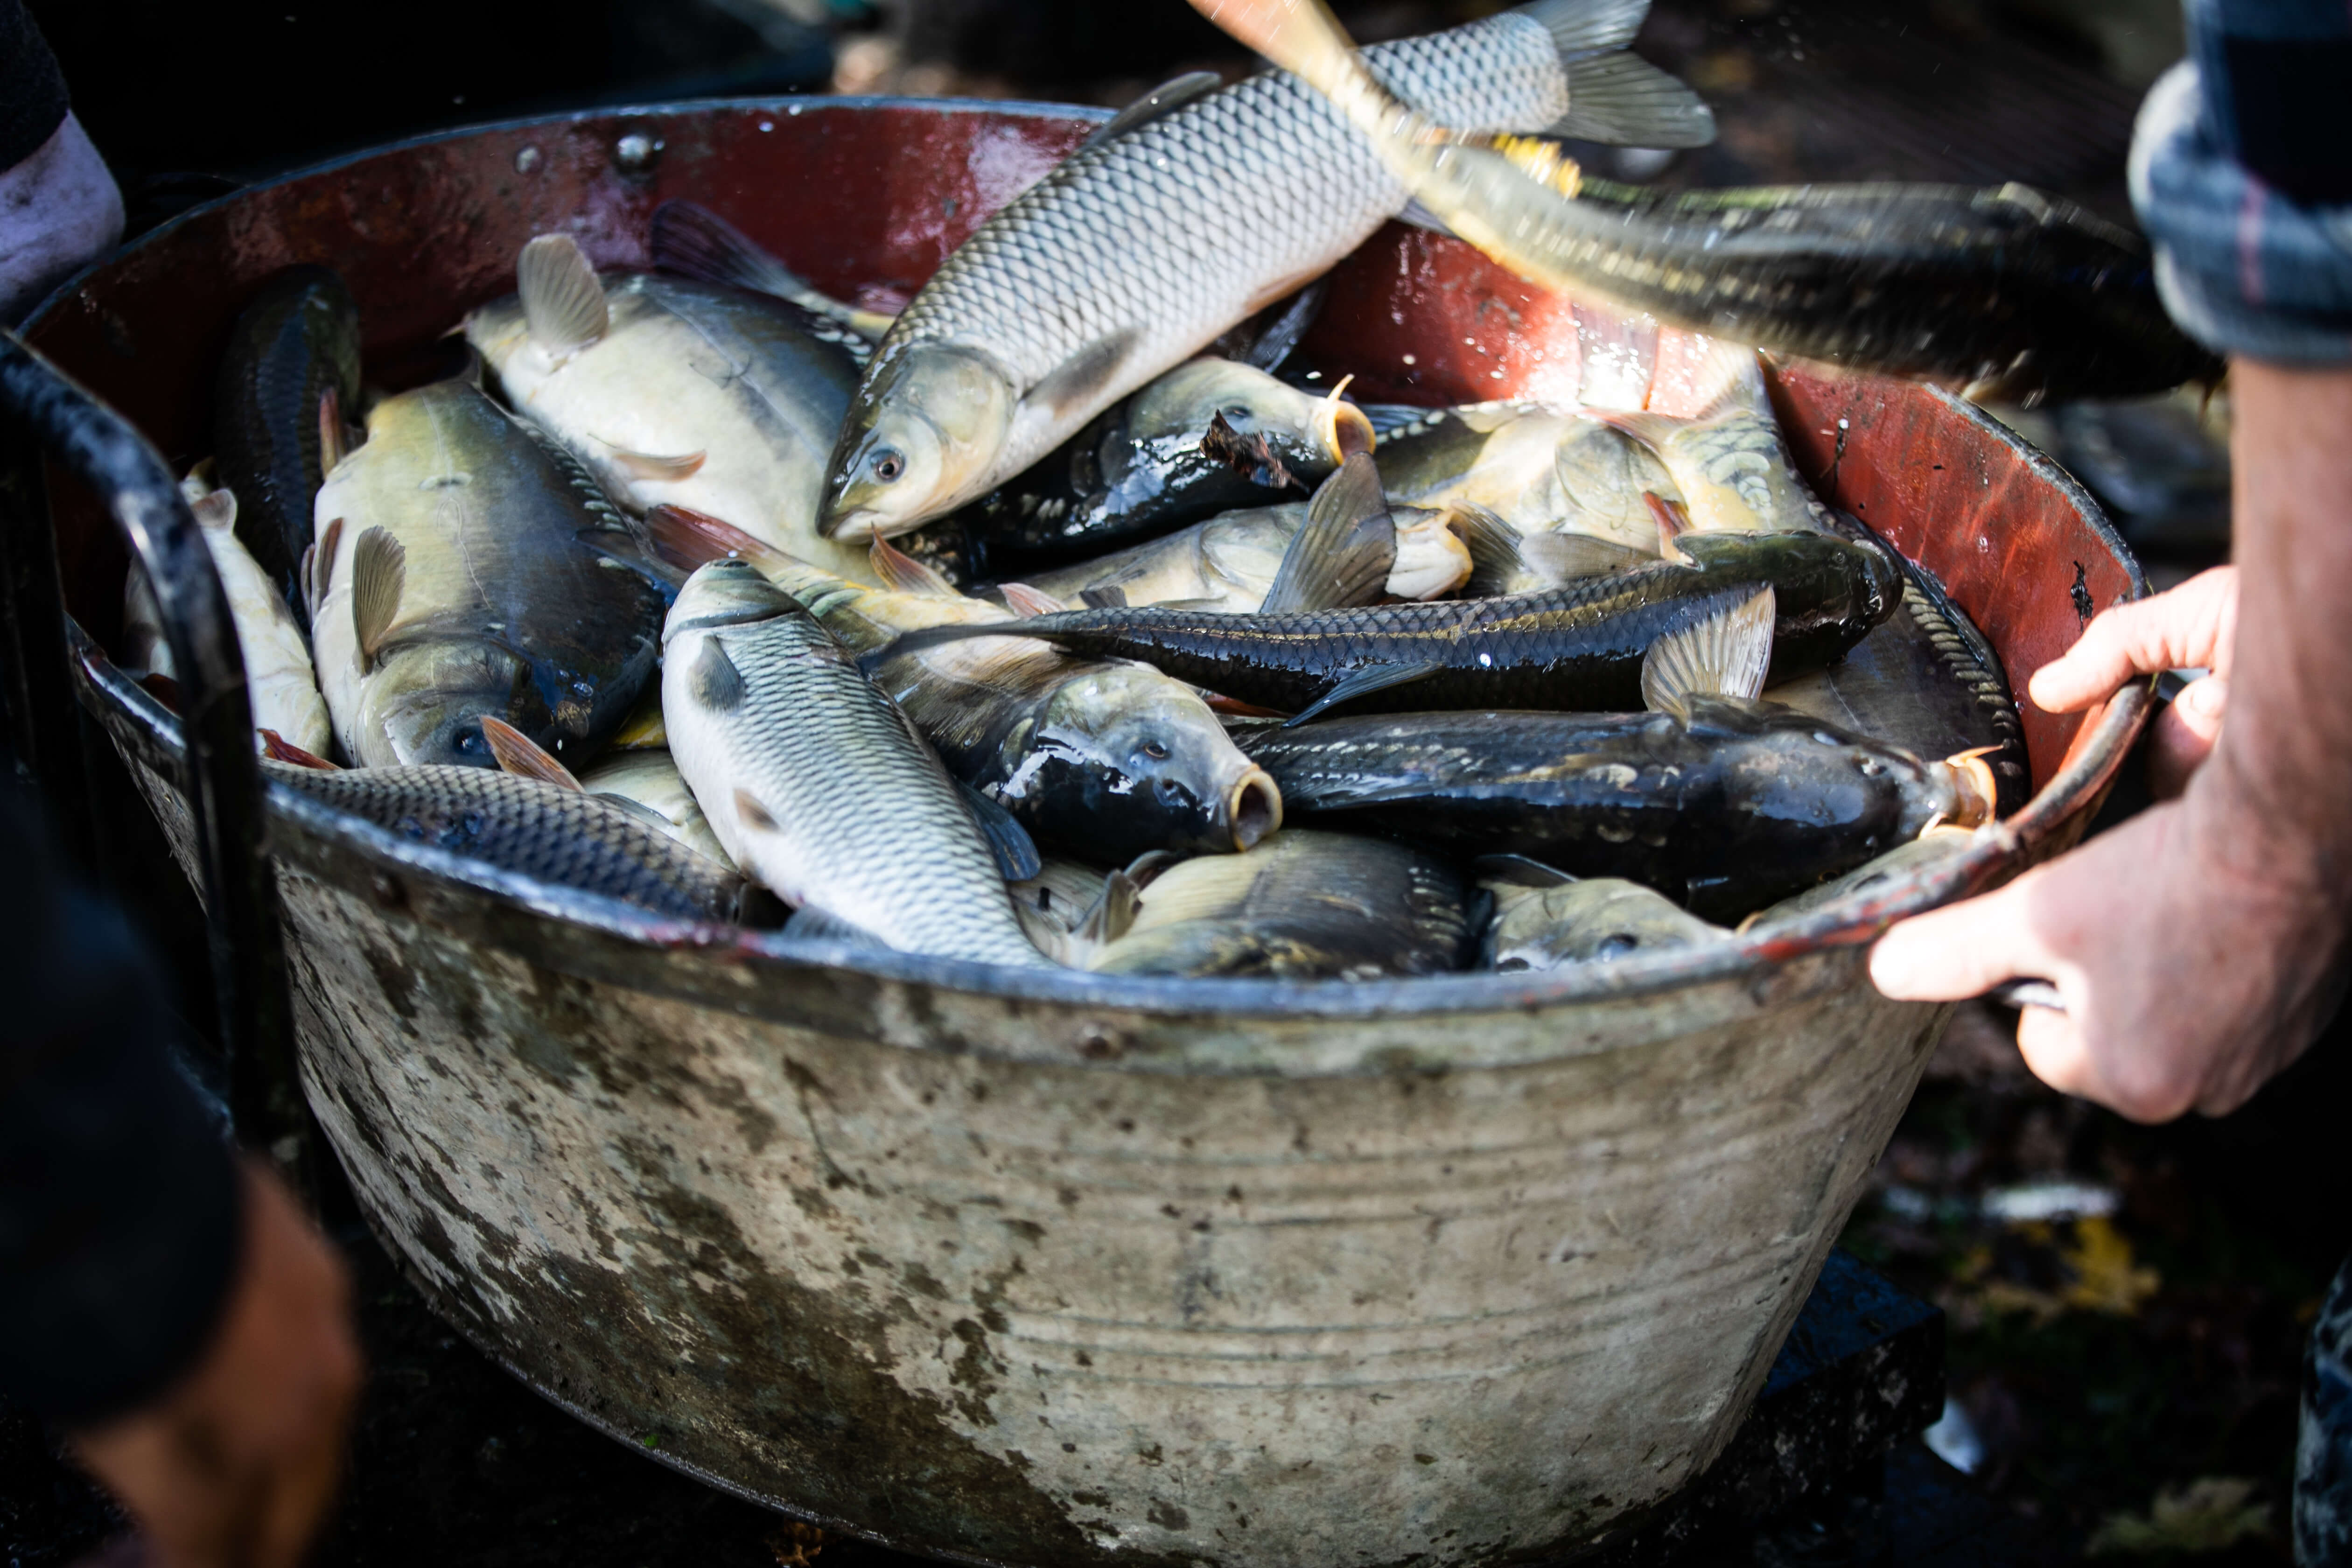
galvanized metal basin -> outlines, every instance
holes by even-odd
[[[376,1226],[443,1314],[549,1397],[676,1467],[798,1515],[925,1552],[1018,1563],[1486,1564],[1565,1552],[1657,1503],[1707,1465],[1736,1427],[1906,1101],[1946,1015],[1875,994],[1859,945],[1891,919],[1992,881],[2073,840],[2145,714],[2137,688],[2086,721],[2026,712],[2038,795],[1949,865],[1709,952],[1658,955],[1595,973],[1349,984],[1119,981],[992,969],[682,926],[446,857],[275,790],[268,826],[288,917],[304,1088]],[[183,463],[205,453],[213,363],[236,310],[264,277],[298,259],[338,266],[362,301],[373,365],[396,378],[465,308],[509,288],[514,253],[534,232],[569,227],[602,264],[641,264],[650,207],[682,195],[719,207],[821,285],[844,293],[908,293],[967,231],[1084,137],[1093,116],[1036,107],[808,100],[630,111],[501,126],[385,149],[236,195],[151,237],[50,305],[30,337]],[[2088,609],[2145,591],[2137,568],[2079,488],[1965,404],[1918,387],[1785,370],[1774,388],[1800,461],[1824,492],[1937,571],[2022,679],[2072,640]],[[1431,403],[1541,390],[1573,366],[1566,311],[1454,243],[1391,228],[1346,264],[1308,352],[1359,372],[1367,393]],[[184,848],[178,728],[98,651],[116,630],[122,549],[87,496],[60,486],[53,507],[80,647],[79,689]]]

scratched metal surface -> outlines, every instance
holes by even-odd
[[[412,846],[279,790],[271,798],[308,1091],[376,1226],[443,1313],[544,1394],[624,1438],[662,1432],[662,1458],[748,1497],[914,1549],[996,1563],[1489,1563],[1549,1554],[1626,1527],[1712,1458],[1743,1415],[1921,1069],[1944,1013],[1880,999],[1862,977],[1860,942],[1893,917],[2002,877],[2077,833],[2145,712],[2136,692],[2088,721],[2028,728],[2040,795],[1952,862],[1701,954],[1668,954],[1585,976],[1471,976],[1361,984],[1102,980],[950,964],[666,922]],[[880,299],[912,289],[961,234],[1080,138],[1090,118],[1023,109],[768,103],[604,114],[491,128],[367,155],[205,208],[134,248],[53,304],[34,340],[184,459],[202,454],[211,359],[244,293],[289,259],[326,259],[352,277],[376,364],[416,363],[456,311],[500,289],[522,238],[568,226],[606,263],[641,262],[643,215],[670,195],[717,205],[824,286]],[[2080,560],[2095,597],[2137,592],[2138,574],[2086,500],[1969,410],[1921,390],[1786,372],[1775,386],[1801,465],[1947,577],[2020,682],[2076,625],[2070,582],[2046,593],[2042,568]],[[1386,230],[1347,264],[1319,332],[1414,355],[1419,396],[1530,390],[1573,349],[1573,321],[1460,247]],[[62,488],[56,505],[82,643],[81,691],[184,848],[174,723],[105,661],[121,559]],[[1959,459],[1923,475],[1904,465],[1922,441]]]

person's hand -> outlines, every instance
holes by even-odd
[[[362,1362],[351,1322],[348,1283],[341,1261],[274,1178],[247,1166],[243,1255],[215,1337],[193,1372],[152,1405],[108,1424],[72,1434],[78,1457],[138,1521],[163,1568],[292,1568],[335,1492],[343,1458],[345,1425],[362,1377]]]
[[[2075,712],[2104,700],[2133,679],[2179,668],[2205,668],[2212,673],[2184,687],[2176,701],[2163,706],[2150,726],[2147,760],[2152,791],[2159,800],[2179,796],[2218,738],[2226,705],[2239,595],[2237,568],[2224,565],[2208,571],[2166,593],[2112,608],[2097,616],[2069,652],[2035,672],[2029,683],[2029,696],[2045,712]]]

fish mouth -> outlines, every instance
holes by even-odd
[[[1335,465],[1344,464],[1348,458],[1358,453],[1370,453],[1376,445],[1375,431],[1368,416],[1357,405],[1342,401],[1340,395],[1351,377],[1344,377],[1317,406],[1311,421],[1312,433]]]
[[[1970,830],[1993,820],[1997,811],[1998,783],[1985,756],[2000,749],[1993,745],[1963,752],[1944,761],[1949,771],[1957,802],[1947,821],[1952,826]]]
[[[869,544],[877,534],[877,521],[875,514],[862,508],[854,508],[836,512],[829,509],[820,516],[817,531],[820,536],[840,544]]]
[[[1283,801],[1278,786],[1264,769],[1254,766],[1245,771],[1233,785],[1226,797],[1226,816],[1235,852],[1245,852],[1280,827],[1283,820]]]

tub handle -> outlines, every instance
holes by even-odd
[[[194,519],[163,457],[127,420],[9,331],[0,331],[0,422],[7,426],[0,467],[5,527],[0,584],[18,658],[9,694],[16,730],[51,803],[68,821],[80,815],[84,847],[91,831],[71,697],[62,584],[39,459],[46,456],[92,489],[152,584],[179,684],[184,776],[206,915],[210,965],[217,1000],[217,1042],[228,1067],[229,1107],[240,1141],[261,1151],[307,1195],[309,1125],[297,1072],[278,884],[267,853],[265,801],[241,655],[226,595]]]

